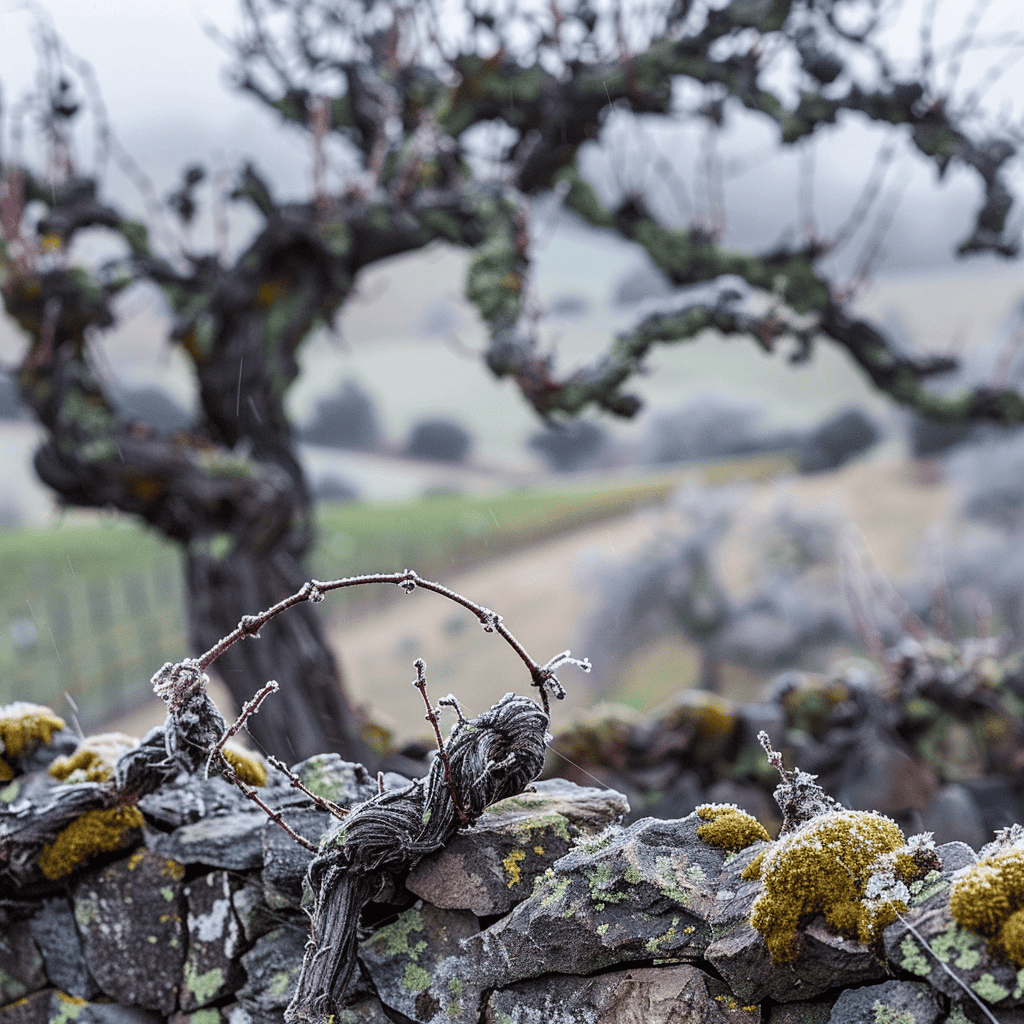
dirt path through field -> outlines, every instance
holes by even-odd
[[[356,702],[403,740],[425,733],[419,696],[411,686],[414,658],[423,657],[427,661],[429,686],[433,700],[453,691],[471,714],[479,712],[508,690],[527,691],[528,675],[515,653],[496,636],[485,633],[468,612],[435,595],[420,591],[348,620],[339,615],[331,621],[330,634]],[[532,656],[542,661],[569,647],[577,654],[581,627],[599,595],[594,585],[596,565],[625,558],[670,524],[671,517],[655,510],[587,528],[509,557],[439,580],[462,594],[499,612]],[[745,486],[739,493],[739,521],[725,545],[725,571],[731,582],[741,584],[749,576],[759,523],[778,504],[821,509],[848,518],[860,530],[882,571],[897,578],[912,570],[914,556],[928,527],[947,518],[951,497],[946,487],[920,482],[912,466],[902,460],[858,464],[831,475],[789,478]],[[595,699],[586,677],[571,667],[561,673],[570,695],[556,710],[556,723],[565,724]],[[163,719],[163,705],[155,699],[111,726],[136,735]],[[225,690],[217,686],[213,697],[226,713],[231,708]]]
[[[422,734],[424,728],[419,698],[411,686],[413,658],[422,657],[427,661],[430,690],[435,700],[452,690],[473,714],[513,688],[523,693],[529,680],[515,654],[496,637],[484,633],[468,613],[436,596],[420,592],[352,622],[336,619],[330,632],[356,701],[402,738]],[[648,512],[586,529],[510,557],[439,581],[501,613],[510,629],[539,662],[569,647],[577,654],[581,629],[596,599],[593,568],[601,562],[622,560],[671,523],[664,513]],[[725,545],[725,571],[731,582],[741,583],[749,577],[758,524],[779,504],[826,511],[849,519],[861,533],[881,570],[896,579],[912,570],[915,553],[927,529],[947,516],[951,500],[945,487],[920,483],[912,467],[900,459],[887,462],[857,465],[828,476],[792,477],[765,484],[747,485],[740,491],[738,524]],[[570,695],[555,713],[564,724],[595,699],[586,677],[569,667],[562,674]]]

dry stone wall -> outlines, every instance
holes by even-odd
[[[722,1024],[726,1022],[955,1024],[1024,1021],[1024,970],[991,952],[989,939],[962,928],[950,914],[950,892],[959,872],[976,869],[976,851],[958,841],[934,848],[930,868],[905,886],[904,912],[868,943],[840,937],[821,913],[805,913],[791,939],[791,959],[779,963],[751,921],[770,869],[757,864],[781,863],[782,840],[754,839],[747,815],[724,820],[722,807],[668,820],[645,818],[623,825],[629,805],[618,793],[551,779],[490,807],[475,825],[423,860],[363,915],[358,978],[337,1024],[396,1021],[429,1024],[546,1024],[643,1021],[647,1024]],[[0,903],[0,1024],[282,1024],[299,972],[309,929],[302,882],[312,853],[298,845],[224,780],[183,773],[137,801],[144,823],[126,848],[101,854],[63,878],[3,891]],[[377,790],[361,767],[324,754],[295,767],[309,788],[344,806],[359,803]],[[316,843],[332,820],[272,770],[261,793],[297,832]],[[27,771],[0,793],[5,815],[22,815],[56,786],[40,750]],[[1004,836],[1004,852],[1018,849],[1020,831]],[[742,826],[708,831],[708,823],[722,820]],[[407,781],[391,775],[386,784],[396,787]]]

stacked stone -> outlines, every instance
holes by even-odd
[[[975,864],[975,852],[959,843],[934,850],[935,869],[907,890],[906,911],[870,946],[834,934],[818,913],[801,920],[788,961],[777,963],[750,918],[766,884],[748,869],[757,858],[782,849],[753,819],[728,806],[707,807],[676,821],[645,818],[623,827],[629,805],[620,793],[551,780],[490,807],[474,826],[417,865],[386,903],[371,905],[358,951],[362,974],[348,1007],[334,1023],[519,1024],[637,1021],[680,1024],[895,1021],[901,1024],[959,1024],[984,1018],[966,990],[992,1005],[1002,1024],[1024,1021],[1024,971],[991,955],[984,937],[962,929],[950,915],[950,890],[956,871]],[[0,1024],[281,1024],[299,972],[309,927],[302,903],[304,874],[311,855],[222,780],[182,776],[139,801],[146,824],[138,847],[108,855],[42,891],[8,894],[0,906]],[[345,807],[366,799],[377,787],[361,767],[325,754],[295,767],[309,789]],[[272,772],[261,793],[296,831],[316,843],[332,819]],[[812,813],[826,817],[833,805],[823,798]]]
[[[1024,677],[1019,656],[999,659],[997,642],[973,639],[956,645],[934,638],[921,642],[906,637],[889,655],[888,673],[862,662],[848,663],[830,674],[790,671],[773,680],[760,701],[741,705],[705,691],[682,690],[665,706],[648,715],[604,704],[587,720],[558,734],[547,770],[584,784],[595,777],[628,795],[635,816],[681,817],[703,802],[735,802],[775,831],[781,822],[771,794],[778,777],[766,763],[756,735],[764,729],[790,762],[816,775],[824,789],[847,807],[876,810],[892,817],[908,832],[931,831],[940,842],[962,841],[977,849],[992,838],[993,831],[1024,819]]]

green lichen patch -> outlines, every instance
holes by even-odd
[[[404,955],[416,960],[429,944],[423,939],[411,940],[411,936],[425,931],[425,924],[421,911],[417,908],[412,908],[399,916],[394,922],[379,929],[374,933],[371,944],[376,952],[388,956]]]
[[[196,970],[193,964],[186,963],[184,971],[184,985],[193,995],[197,1004],[201,1005],[210,1002],[224,985],[225,979],[224,971],[220,968],[214,968],[200,974]]]
[[[1000,1002],[1010,994],[1009,990],[997,982],[991,974],[986,972],[970,986],[981,999],[993,1004]]]
[[[563,877],[556,881],[546,880],[543,887],[549,890],[541,898],[540,902],[542,907],[549,908],[564,898],[571,884],[571,879],[568,877]]]
[[[410,992],[416,993],[425,991],[429,989],[431,984],[431,976],[426,970],[414,963],[411,962],[406,965],[402,978],[402,984],[404,988]]]
[[[881,1000],[875,1000],[872,1008],[873,1016],[873,1024],[915,1024],[915,1016],[910,1010],[898,1010],[881,1002]]]

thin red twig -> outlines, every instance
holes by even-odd
[[[538,688],[545,713],[550,713],[549,691],[558,699],[564,699],[565,692],[555,675],[555,667],[570,660],[589,672],[589,663],[560,655],[544,666],[536,662],[504,624],[500,615],[441,584],[423,579],[412,569],[397,573],[360,575],[327,582],[310,580],[297,591],[261,613],[244,616],[236,628],[220,640],[209,650],[191,663],[193,668],[204,671],[237,642],[247,637],[257,637],[263,625],[286,610],[305,601],[320,603],[326,593],[344,588],[372,584],[390,584],[399,586],[409,594],[418,588],[434,592],[464,607],[475,615],[486,632],[495,632],[509,644],[529,670],[533,686]]]

